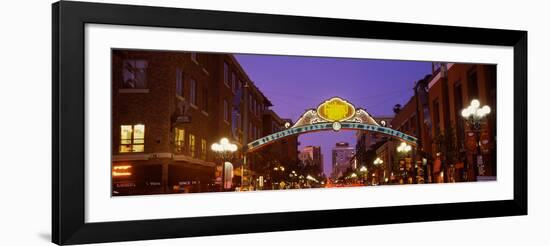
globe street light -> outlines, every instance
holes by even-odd
[[[410,152],[412,150],[412,146],[408,144],[405,142],[401,142],[401,144],[397,147],[397,151],[400,153],[405,155],[405,164],[407,160],[406,159],[408,152]],[[408,168],[406,168],[406,163],[405,166],[405,171],[404,171],[408,178],[409,173],[408,175],[408,171],[409,172]]]
[[[273,181],[277,181],[278,185],[279,188],[283,180],[284,176],[285,167],[278,164],[278,166],[274,167],[273,170],[274,171],[272,177],[272,189],[276,188],[275,187],[274,184],[275,182]],[[277,172],[281,171],[280,172],[280,173]]]
[[[404,142],[400,142],[402,143],[397,147],[397,151],[401,153],[408,153],[412,149],[411,145],[408,144]]]
[[[296,184],[295,180],[298,178],[298,174],[293,170],[292,170],[289,175],[291,182],[291,188],[295,188]]]
[[[237,151],[237,145],[230,143],[228,139],[224,137],[218,142],[220,143],[213,143],[211,146],[212,151],[214,151],[222,161],[221,182],[222,183],[221,187],[221,191],[225,191],[225,165],[228,160],[232,157],[233,153]]]
[[[362,182],[364,185],[365,181],[365,180],[367,173],[368,170],[366,166],[360,166],[362,167],[358,170],[362,173]]]
[[[480,103],[478,99],[473,99],[468,107],[463,109],[461,113],[462,116],[467,122],[470,127],[471,131],[473,131],[475,135],[476,139],[475,153],[473,153],[473,157],[472,159],[475,163],[475,156],[481,154],[480,145],[479,143],[480,139],[480,134],[481,124],[487,115],[491,112],[491,108],[487,105],[480,107]],[[478,168],[474,168],[475,177],[478,175]],[[469,163],[467,163],[466,170],[469,170]]]
[[[477,99],[473,99],[467,108],[464,108],[461,113],[462,117],[466,119],[468,122],[474,126],[474,129],[479,130],[480,128],[481,121],[491,112],[491,108],[487,105],[480,107],[480,103]]]

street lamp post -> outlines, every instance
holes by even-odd
[[[281,187],[281,183],[283,179],[284,175],[285,167],[280,165],[273,168],[273,169],[272,186],[272,190],[275,187],[273,183],[274,183],[273,181],[277,180],[277,184],[279,188]]]
[[[404,142],[400,142],[402,143],[397,147],[397,151],[405,155],[405,158],[408,158],[407,154],[412,150],[412,146]],[[406,159],[405,162],[405,171],[407,174],[408,177],[408,173]],[[414,176],[416,175],[412,175]],[[414,178],[416,177],[412,177]],[[412,163],[411,164],[412,166]]]
[[[362,182],[364,186],[365,184],[365,180],[368,173],[367,167],[363,166],[358,170],[362,173]]]
[[[219,143],[215,143],[211,145],[211,149],[215,152],[222,161],[221,180],[221,191],[225,191],[225,164],[232,156],[235,151],[237,151],[237,145],[230,143],[228,139],[226,138],[222,138]]]
[[[473,155],[472,162],[475,163],[477,156],[481,155],[480,142],[480,136],[481,124],[487,115],[491,112],[491,108],[487,105],[480,107],[480,103],[478,99],[473,99],[468,107],[463,109],[461,113],[462,117],[466,120],[469,126],[470,130],[474,132],[476,141],[475,146],[475,152]],[[474,178],[477,179],[478,171],[478,166],[474,164]],[[468,171],[470,167],[468,162],[467,164],[466,171]]]
[[[378,181],[378,185],[380,182],[380,178],[379,171],[380,165],[381,167],[384,162],[380,157],[377,157],[373,162],[374,166],[375,165],[377,171],[376,172],[377,179]]]
[[[291,189],[294,189],[296,185],[296,180],[298,175],[297,174],[294,170],[292,170],[289,175],[290,179],[290,183],[291,183],[290,185]]]

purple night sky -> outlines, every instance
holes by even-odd
[[[295,121],[308,109],[317,107],[321,102],[334,96],[339,96],[354,104],[356,108],[363,108],[373,116],[382,116],[393,115],[393,106],[398,103],[404,105],[413,94],[413,87],[415,82],[431,72],[431,62],[376,60],[340,58],[330,58],[240,54],[235,56],[251,79],[270,100],[275,105],[271,108],[282,118],[289,118]],[[351,146],[355,146],[355,131],[327,132],[308,133],[299,137],[300,144],[299,149],[309,145],[320,145],[323,153],[325,174],[330,175],[332,158],[331,151],[336,142],[342,141],[349,142]]]

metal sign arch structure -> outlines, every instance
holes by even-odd
[[[330,130],[334,131],[347,130],[359,130],[376,132],[388,135],[392,137],[400,139],[412,145],[416,146],[417,142],[417,138],[413,136],[404,133],[382,125],[375,121],[373,117],[364,109],[356,109],[352,104],[341,98],[337,97],[333,97],[323,102],[315,109],[307,110],[296,122],[293,126],[287,125],[287,129],[266,136],[255,140],[247,144],[247,152],[253,152],[272,143],[290,136],[319,131],[325,131]]]

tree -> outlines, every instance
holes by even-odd
[[[400,104],[395,104],[393,108],[393,112],[396,114],[398,114],[401,110],[402,105]]]

